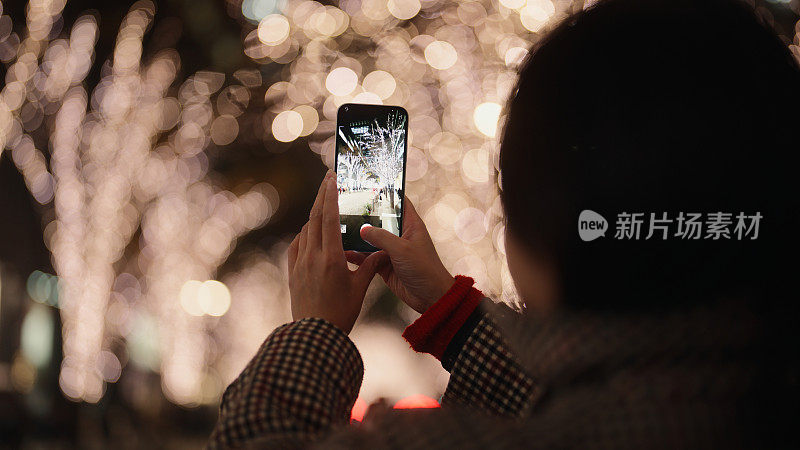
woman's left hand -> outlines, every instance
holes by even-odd
[[[360,312],[366,290],[377,271],[379,263],[385,258],[382,252],[376,252],[366,258],[356,271],[351,271],[348,267],[343,248],[340,227],[337,188],[333,172],[329,171],[324,178],[311,211],[309,220],[292,242],[288,251],[289,281],[292,317],[294,321],[309,317],[325,318],[346,333],[350,332]]]

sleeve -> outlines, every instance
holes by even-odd
[[[355,346],[345,333],[324,319],[310,318],[283,325],[274,331],[265,341],[258,352],[235,381],[225,391],[220,408],[219,418],[208,443],[210,449],[238,447],[256,443],[270,447],[289,448],[304,447],[339,426],[347,425],[363,376],[363,363]]]
[[[492,313],[483,311],[481,307],[476,325],[469,333],[463,345],[453,350],[456,355],[451,371],[451,376],[442,400],[442,405],[455,405],[471,409],[477,409],[490,414],[508,417],[521,417],[527,415],[539,397],[540,391],[532,376],[526,372],[509,349],[509,346],[492,317]],[[506,309],[506,314],[518,314],[503,306],[489,309]]]
[[[430,353],[442,362],[443,367],[452,373],[441,404],[477,409],[490,414],[511,417],[520,417],[527,413],[538,396],[537,386],[533,379],[522,367],[511,352],[509,346],[492,317],[500,315],[518,315],[505,305],[496,305],[473,286],[474,280],[459,275],[451,289],[416,321],[407,328],[403,335],[415,351]]]

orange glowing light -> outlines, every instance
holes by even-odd
[[[362,422],[369,405],[360,397],[358,397],[355,402],[351,411],[351,420]]]
[[[417,394],[399,400],[393,407],[395,409],[420,409],[439,408],[440,406],[439,402],[432,398],[421,394]]]

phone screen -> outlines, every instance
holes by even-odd
[[[407,144],[408,115],[405,109],[396,106],[345,104],[338,109],[336,135],[336,157],[335,166],[339,198],[340,225],[344,249],[368,252],[379,250],[360,238],[360,229],[365,226],[380,227],[400,236],[402,232],[402,222]]]

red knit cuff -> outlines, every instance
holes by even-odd
[[[478,305],[483,296],[480,290],[473,287],[474,281],[471,277],[456,275],[455,282],[448,292],[428,309],[425,313],[405,329],[403,336],[415,351],[431,354],[440,360],[450,342]]]

